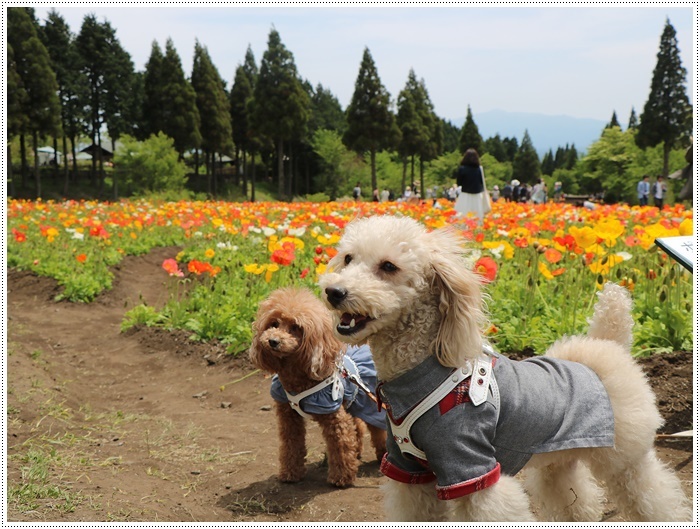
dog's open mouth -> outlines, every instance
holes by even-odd
[[[337,327],[337,331],[342,335],[352,335],[363,329],[373,318],[367,316],[356,314],[343,313],[340,319],[340,321]]]

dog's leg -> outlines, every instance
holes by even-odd
[[[420,484],[407,484],[392,480],[390,480],[383,486],[385,510],[388,522],[447,522],[450,502],[438,500],[434,483]]]
[[[304,418],[291,408],[289,404],[276,401],[276,413],[278,421],[278,431],[280,443],[279,448],[279,468],[278,478],[284,482],[298,482],[303,478],[306,472],[305,463],[306,451]]]
[[[363,449],[364,441],[365,428],[364,423],[361,419],[354,417],[353,420],[355,427],[356,436],[357,458],[361,459]]]
[[[374,447],[377,460],[381,462],[384,455],[387,451],[386,442],[387,438],[387,434],[386,430],[377,427],[369,424],[367,424],[370,433],[372,446]]]
[[[332,484],[339,487],[347,487],[354,483],[359,465],[357,447],[357,435],[353,419],[342,406],[337,412],[332,414],[314,416],[321,427],[323,436],[327,447],[329,469],[327,481]]]
[[[599,522],[602,514],[603,491],[598,485],[587,466],[581,462],[576,460],[558,462],[527,469],[525,473],[525,487],[533,502],[537,507],[539,520],[547,522]]]
[[[536,521],[530,509],[529,499],[520,482],[510,476],[501,476],[500,480],[494,485],[485,489],[454,500],[454,511],[455,521],[478,522],[529,522]]]
[[[673,471],[659,461],[653,448],[636,462],[630,463],[612,459],[616,453],[611,451],[611,458],[607,461],[598,461],[594,469],[597,475],[603,478],[611,495],[611,499],[623,516],[631,521],[652,522],[680,522],[693,520],[691,506],[682,489],[680,481]]]

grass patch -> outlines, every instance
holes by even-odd
[[[23,513],[44,509],[54,510],[64,513],[69,513],[74,511],[76,507],[84,501],[83,495],[72,491],[69,486],[61,481],[51,479],[51,469],[57,464],[58,454],[54,449],[48,450],[37,447],[31,447],[25,454],[19,457],[23,464],[20,470],[21,474],[20,483],[9,483],[7,494],[8,504]]]

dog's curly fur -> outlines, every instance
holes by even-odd
[[[252,363],[264,371],[277,374],[285,390],[296,394],[311,388],[331,375],[336,368],[336,364],[348,347],[335,336],[331,314],[317,297],[307,289],[283,288],[275,291],[260,303],[253,327],[254,336],[249,352]],[[347,487],[354,483],[358,469],[364,431],[364,423],[347,412],[342,405],[336,413],[311,416],[320,425],[327,448],[328,466],[328,482],[339,487]],[[305,476],[306,439],[305,420],[287,403],[275,401],[280,446],[279,455],[279,479],[284,482],[298,482]],[[378,461],[386,451],[386,431],[367,424]]]
[[[348,225],[328,270],[319,280],[328,306],[335,311],[339,332],[346,343],[369,343],[380,380],[389,381],[412,369],[433,353],[443,365],[457,368],[481,353],[482,332],[486,319],[479,277],[465,265],[463,240],[451,229],[428,231],[410,218],[384,216],[358,219]],[[534,455],[525,468],[527,489],[542,518],[549,521],[598,521],[602,512],[603,485],[623,516],[633,521],[690,521],[692,512],[677,477],[658,460],[654,448],[655,432],[663,422],[655,406],[655,398],[642,371],[630,355],[632,325],[630,296],[624,288],[609,283],[602,292],[587,336],[565,337],[551,346],[547,355],[582,363],[595,370],[610,397],[615,423],[615,445],[611,448],[574,449]],[[385,487],[385,503],[390,521],[442,521],[450,519],[477,522],[534,521],[529,499],[520,481],[512,476],[504,476],[491,487],[451,501],[438,500],[432,484],[414,485],[390,480]]]

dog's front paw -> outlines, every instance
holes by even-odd
[[[282,469],[278,474],[278,478],[281,482],[290,483],[295,483],[301,481],[304,477],[306,473],[306,469],[303,467],[295,469]]]

